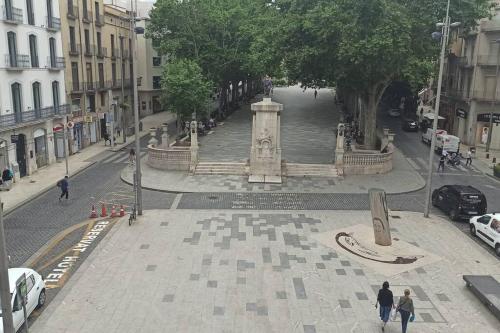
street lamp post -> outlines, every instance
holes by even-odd
[[[447,3],[446,15],[444,23],[438,23],[437,26],[442,28],[442,33],[432,33],[434,38],[441,36],[441,43],[440,62],[435,107],[434,111],[433,130],[429,158],[426,195],[426,203],[424,209],[424,217],[429,217],[431,198],[432,184],[433,164],[434,152],[436,141],[436,136],[439,114],[440,101],[441,95],[444,64],[445,52],[448,41],[450,27],[456,27],[461,26],[459,22],[450,23],[449,11],[450,7],[450,0]]]
[[[133,88],[133,97],[134,101],[133,105],[134,111],[135,133],[136,155],[135,153],[136,165],[136,181],[137,211],[138,215],[142,215],[142,195],[141,182],[140,149],[139,121],[138,99],[137,82],[137,67],[136,60],[137,62],[136,51],[136,22],[137,0],[135,2],[135,9],[132,5],[132,0],[131,1],[131,19],[133,31],[133,35],[131,36],[132,62],[133,66],[132,68],[133,76],[132,80]]]
[[[486,147],[485,151],[488,153],[490,148],[492,135],[493,125],[493,114],[495,110],[496,98],[497,92],[497,88],[499,76],[500,58],[500,39],[494,40],[497,44],[499,49],[497,52],[496,73],[495,77],[495,81],[492,100],[492,110],[490,114],[489,123],[488,137],[487,138]]]

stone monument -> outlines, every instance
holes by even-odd
[[[272,102],[270,98],[265,97],[262,101],[251,105],[253,123],[252,124],[252,138],[249,183],[281,183],[281,156],[280,133],[280,118],[283,107],[281,103]]]
[[[369,198],[372,217],[372,220],[374,231],[375,242],[377,245],[388,246],[392,245],[392,241],[391,237],[389,221],[388,216],[388,210],[385,191],[378,189],[369,189]]]
[[[168,131],[168,125],[167,123],[163,123],[162,126],[162,133],[163,131],[162,138],[162,146],[164,149],[168,149],[169,148]]]
[[[345,130],[345,126],[343,123],[339,123],[341,124],[338,124],[337,133],[336,143],[335,156],[335,165],[339,173],[339,175],[343,175],[344,166],[344,162],[343,162],[345,150],[344,149],[344,142],[345,138],[344,134]]]
[[[190,124],[191,139],[190,150],[191,154],[190,167],[190,172],[194,173],[195,170],[198,163],[198,153],[199,145],[198,147],[197,128],[197,123],[194,119]]]

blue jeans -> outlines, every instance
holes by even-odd
[[[380,306],[380,317],[382,321],[386,323],[389,319],[389,318],[391,311],[392,306]]]
[[[406,333],[408,321],[409,321],[410,315],[411,313],[407,311],[400,309],[399,311],[401,315],[402,333]]]

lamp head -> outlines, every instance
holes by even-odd
[[[461,26],[461,22],[454,22],[450,24],[450,27],[454,28],[459,27]]]
[[[438,23],[436,23],[436,28],[438,28],[438,29],[443,27],[444,25],[444,23],[440,22]]]

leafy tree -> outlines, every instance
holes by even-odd
[[[161,82],[162,88],[162,103],[167,106],[170,112],[177,113],[179,127],[183,120],[191,119],[192,113],[196,112],[197,117],[202,117],[207,111],[207,106],[212,90],[212,83],[203,76],[201,69],[195,61],[184,59],[175,59],[165,65]]]

